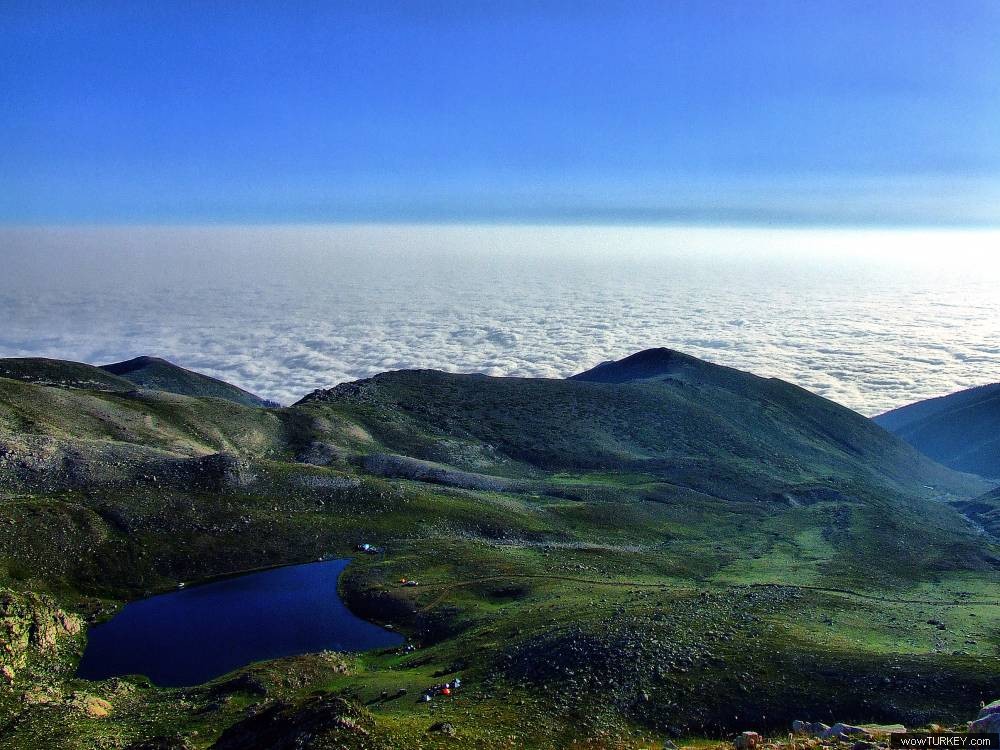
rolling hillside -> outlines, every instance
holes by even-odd
[[[0,378],[0,628],[17,636],[0,660],[0,745],[20,750],[42,747],[255,747],[265,722],[272,746],[290,746],[308,734],[307,747],[342,746],[384,750],[400,747],[651,747],[679,735],[720,736],[749,727],[786,734],[791,719],[897,722],[962,721],[1000,679],[999,549],[994,540],[997,502],[987,482],[942,467],[858,414],[789,384],[709,364],[668,350],[652,350],[565,380],[484,377],[428,371],[391,372],[311,394],[293,407],[264,409],[223,399],[120,386],[115,373],[50,362],[19,378]],[[353,612],[393,627],[407,638],[406,647],[347,656],[311,655],[249,665],[204,686],[166,690],[133,675],[90,683],[73,675],[89,628],[135,597],[247,569],[317,560],[352,556],[339,588]],[[427,687],[460,674],[464,686],[451,700],[418,701]],[[454,738],[427,732],[440,721],[457,727]],[[31,639],[39,623],[52,623],[41,646]],[[377,545],[378,555],[358,555],[362,541]]]
[[[246,406],[261,407],[275,405],[255,395],[226,382],[180,367],[162,358],[143,356],[122,362],[99,366],[70,361],[41,358],[0,358],[0,377],[30,383],[82,390],[123,393],[140,389],[190,396],[219,398]]]
[[[304,409],[323,405],[362,425],[392,451],[469,470],[516,476],[537,471],[601,472],[610,471],[648,473],[674,485],[717,497],[744,500],[772,498],[783,493],[808,495],[814,491],[865,492],[874,488],[918,495],[965,494],[986,488],[985,483],[945,470],[852,411],[780,380],[762,378],[666,350],[650,350],[565,380],[484,377],[428,371],[400,371],[310,394],[296,406]]]
[[[127,380],[141,388],[164,391],[183,395],[220,398],[248,406],[270,406],[264,399],[228,383],[181,367],[158,357],[141,356],[130,360],[101,366],[102,370]]]
[[[0,362],[0,378],[10,379],[43,385],[113,392],[123,392],[134,390],[136,386],[131,382],[90,364],[42,358],[2,358]]]

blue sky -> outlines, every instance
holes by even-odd
[[[137,223],[387,221],[692,222],[862,224],[1000,224],[1000,3],[990,0],[675,2],[299,2],[55,2],[6,0],[0,6],[0,220],[7,223]]]

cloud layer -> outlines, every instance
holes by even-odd
[[[781,377],[867,414],[1000,378],[1000,272],[983,248],[995,246],[996,236],[961,232],[856,232],[518,227],[402,227],[29,229],[0,231],[0,320],[0,356],[51,356],[102,364],[142,354],[156,354],[288,404],[310,391],[394,368],[432,368],[503,375],[565,377],[602,361],[653,346],[666,346],[763,375]]]

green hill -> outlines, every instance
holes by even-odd
[[[919,495],[972,492],[986,487],[979,481],[947,471],[854,412],[788,383],[754,376],[670,352],[667,374],[644,368],[641,379],[631,379],[635,357],[624,360],[617,374],[602,364],[599,381],[589,372],[568,380],[498,378],[427,371],[398,371],[308,395],[298,406],[306,408],[323,405],[361,424],[391,451],[467,469],[516,476],[538,472],[639,472],[714,497],[738,500],[771,499],[783,493],[807,495],[815,490],[866,492],[875,487]]]
[[[874,421],[935,460],[954,469],[1000,480],[1000,384],[992,384],[971,389],[905,406],[875,417]]]
[[[755,376],[735,369],[713,364],[674,350],[663,348],[655,348],[641,351],[617,361],[606,361],[588,370],[571,377],[572,380],[607,383],[620,383],[669,378],[674,380],[719,385],[731,384],[737,386],[754,380]]]
[[[247,406],[274,406],[276,405],[226,382],[180,367],[161,358],[143,356],[122,362],[99,366],[75,362],[42,358],[0,358],[0,377],[32,383],[57,387],[120,393],[142,389],[160,391],[190,396],[219,398]]]
[[[0,362],[0,378],[5,378],[43,385],[117,392],[135,390],[135,385],[127,379],[119,377],[98,367],[82,363],[42,358],[2,358]]]
[[[102,370],[124,379],[141,388],[164,391],[184,395],[221,398],[248,406],[270,406],[264,399],[228,383],[181,367],[161,358],[145,356],[141,356],[130,360],[101,366]]]

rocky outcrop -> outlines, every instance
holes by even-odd
[[[320,441],[312,441],[296,455],[296,461],[319,466],[327,466],[333,463],[343,461],[347,459],[348,455],[347,451],[342,448],[331,443]]]
[[[363,459],[363,468],[368,472],[384,477],[408,479],[474,490],[502,492],[526,492],[536,488],[527,482],[488,475],[462,471],[431,462],[393,454],[370,454]]]
[[[250,462],[228,453],[217,453],[193,459],[189,459],[183,462],[187,471],[191,473],[194,485],[212,492],[222,492],[247,489],[256,481],[257,477],[251,466]]]
[[[81,632],[82,626],[80,618],[59,608],[47,598],[34,594],[20,594],[8,589],[0,589],[0,686],[10,686],[22,680],[23,675],[33,667],[49,662],[55,663],[61,650]]]
[[[30,435],[5,436],[0,436],[0,489],[15,491],[53,492],[92,486],[121,486],[133,484],[152,467],[160,465],[169,454],[157,449],[125,443]]]
[[[329,748],[372,749],[384,747],[373,737],[374,721],[366,710],[340,697],[328,695],[310,698],[299,704],[280,701],[227,729],[212,746],[212,750],[256,750],[261,747],[273,750],[325,750]]]
[[[53,492],[90,487],[134,488],[143,486],[170,487],[185,491],[194,489],[209,492],[229,492],[246,490],[258,482],[258,473],[250,461],[230,453],[222,452],[193,457],[181,456],[158,449],[117,441],[104,441],[29,435],[0,436],[0,488],[12,491]]]
[[[90,718],[106,718],[111,715],[113,708],[111,703],[104,699],[94,695],[83,693],[78,693],[73,695],[70,701],[70,705]]]
[[[849,738],[860,738],[872,736],[872,732],[865,728],[838,722],[831,726],[820,722],[808,722],[797,720],[792,722],[792,733],[802,736],[816,737],[822,739],[834,739],[843,740]]]

